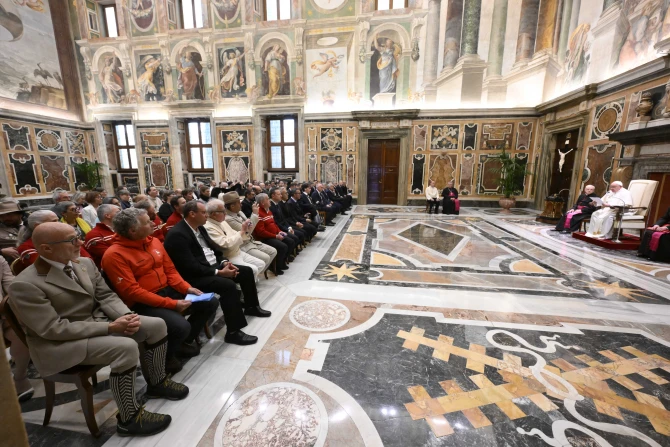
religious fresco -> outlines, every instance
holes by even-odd
[[[306,79],[308,100],[315,103],[319,106],[333,107],[339,101],[344,101],[347,96],[347,72],[346,47],[329,47],[320,49],[310,49],[306,51],[306,60],[309,68]]]
[[[625,25],[617,27],[616,41],[621,42],[620,47],[614,47],[614,59],[618,68],[623,69],[642,64],[658,56],[654,46],[657,42],[668,35],[670,24],[670,11],[668,11],[668,2],[656,0],[623,0],[621,16]]]
[[[581,83],[584,79],[590,65],[590,53],[592,42],[592,37],[590,33],[591,27],[590,23],[583,23],[576,27],[569,39],[568,47],[566,52],[564,84],[572,85]]]
[[[153,54],[139,55],[137,58],[137,79],[136,86],[142,100],[145,101],[161,101],[165,99],[166,91],[163,68],[161,64],[162,58],[158,52]]]
[[[185,47],[179,54],[175,62],[176,69],[178,74],[177,79],[177,89],[180,100],[206,99],[205,93],[206,89],[204,73],[202,65],[202,57],[200,53],[192,47]]]
[[[277,96],[291,95],[291,75],[287,57],[287,53],[282,43],[275,43],[264,51],[262,55],[262,83],[263,89],[262,94],[268,99],[272,99]]]
[[[67,109],[64,89],[49,2],[42,0],[20,1],[0,0],[0,54],[4,57],[0,58],[0,97],[30,103],[61,109]]]
[[[392,95],[396,93],[397,89],[397,82],[400,75],[400,56],[403,50],[400,44],[400,40],[396,31],[383,31],[382,32],[374,34],[370,50],[373,54],[370,60],[370,83],[369,87],[370,91],[370,99],[374,101],[375,97],[379,94],[386,95]]]
[[[156,24],[156,10],[154,0],[126,0],[125,8],[128,12],[133,26],[133,35],[141,35],[150,34],[157,31]]]
[[[221,23],[220,28],[226,28],[240,26],[241,24],[240,12],[241,8],[239,0],[211,0],[216,21]]]
[[[245,56],[246,54],[243,47],[231,47],[227,48],[218,48],[219,72],[219,85],[221,98],[239,98],[247,96],[246,92],[247,86],[245,72],[246,61]]]
[[[115,104],[124,102],[125,98],[126,88],[125,78],[121,69],[122,65],[120,60],[115,54],[108,54],[100,58],[100,64],[98,78],[100,83],[102,96],[101,101],[104,104]]]

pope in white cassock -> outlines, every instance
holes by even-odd
[[[633,206],[632,196],[627,189],[623,188],[623,184],[618,181],[610,183],[610,190],[602,198],[602,208],[591,215],[590,222],[586,236],[601,239],[611,239],[614,220],[617,210],[610,207],[614,206]],[[631,211],[624,214],[634,214],[636,211]]]

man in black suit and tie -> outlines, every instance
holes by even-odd
[[[283,211],[279,205],[281,201],[281,192],[279,188],[272,188],[270,196],[270,210],[273,214],[276,225],[283,231],[286,232],[288,237],[294,240],[297,248],[299,245],[304,245],[306,237],[305,233],[301,229],[294,227],[288,217]],[[296,252],[302,251],[299,247]]]
[[[336,203],[332,202],[328,196],[325,192],[324,187],[321,183],[317,183],[315,189],[312,193],[312,200],[315,204],[318,210],[326,212],[326,225],[332,223],[332,219],[340,212],[340,206]]]
[[[311,198],[311,186],[307,183],[303,183],[300,188],[301,192],[300,200],[298,200],[302,213],[305,214],[309,213],[311,219],[315,220],[317,209]],[[322,223],[325,224],[325,222]]]
[[[317,232],[315,227],[308,225],[305,219],[299,215],[294,214],[293,210],[287,205],[290,198],[287,190],[284,186],[280,188],[281,196],[281,201],[279,204],[281,210],[293,228],[297,228],[304,233],[306,239],[309,243]]]
[[[240,345],[249,345],[257,342],[257,337],[245,334],[241,329],[247,326],[245,315],[261,317],[269,317],[272,313],[262,309],[259,304],[253,271],[249,266],[235,266],[223,257],[223,252],[211,239],[203,226],[208,219],[204,202],[195,200],[184,205],[183,210],[184,219],[174,226],[166,237],[164,246],[180,275],[191,285],[205,292],[214,292],[220,296],[220,303],[228,330],[223,341]],[[235,283],[239,284],[244,295],[244,312],[240,303],[240,298]]]
[[[341,209],[341,215],[347,215],[346,210],[350,209],[349,208],[348,203],[349,203],[348,196],[345,198],[340,196],[335,189],[334,185],[332,183],[328,183],[325,192],[331,201],[339,205]]]
[[[253,206],[255,202],[255,198],[256,194],[252,189],[247,189],[245,192],[244,198],[241,203],[241,210],[247,218],[250,218],[253,211]]]
[[[352,197],[349,193],[348,189],[344,181],[340,181],[339,184],[335,184],[334,187],[335,194],[339,197],[343,198],[347,210],[351,209],[352,203]]]
[[[319,226],[311,217],[309,213],[303,213],[299,202],[302,196],[300,189],[296,187],[288,192],[288,200],[285,201],[286,207],[291,218],[303,224],[307,230],[313,232],[312,237],[319,231],[325,231],[325,226]]]

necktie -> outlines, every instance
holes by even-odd
[[[75,281],[78,282],[78,281],[75,274],[74,274],[72,266],[66,265],[63,269],[66,275]]]

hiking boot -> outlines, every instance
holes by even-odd
[[[120,421],[120,417],[117,413],[117,434],[122,437],[131,436],[150,436],[164,431],[171,423],[171,416],[147,411],[142,406],[133,417],[124,423]]]
[[[170,400],[182,400],[188,395],[189,391],[188,387],[180,383],[175,382],[168,378],[166,378],[163,382],[157,385],[147,385],[146,397],[151,398],[162,398]]]

